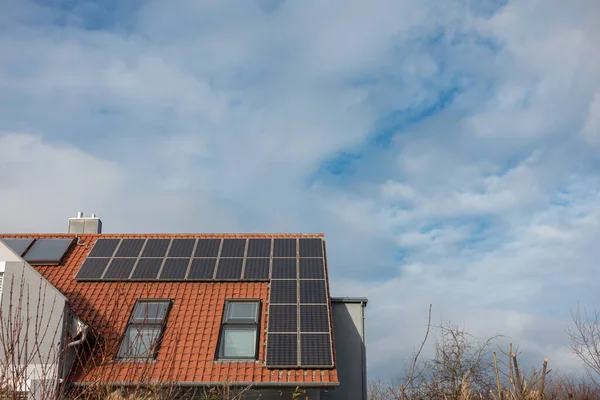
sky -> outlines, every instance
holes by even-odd
[[[567,348],[570,312],[578,306],[594,308],[598,304],[600,213],[600,5],[597,0],[419,0],[252,0],[102,1],[88,0],[0,1],[0,232],[66,232],[68,219],[80,211],[101,216],[105,232],[321,232],[325,233],[332,295],[366,297],[368,378],[390,379],[404,372],[403,366],[420,343],[427,324],[427,309],[432,303],[434,324],[450,321],[479,338],[499,334],[521,347],[527,363],[540,365],[545,356],[553,369],[570,373],[581,369]]]

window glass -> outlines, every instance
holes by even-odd
[[[256,328],[238,328],[226,327],[222,338],[223,352],[222,356],[226,358],[255,358],[256,334]]]
[[[127,358],[146,358],[151,356],[160,332],[160,327],[130,325],[127,330],[119,351],[119,356]]]
[[[227,315],[228,322],[233,322],[237,320],[250,320],[255,321],[257,317],[257,312],[258,302],[231,302],[229,304],[228,317]]]
[[[158,323],[162,322],[166,313],[167,307],[167,302],[143,302],[138,302],[135,307],[133,318],[132,322],[137,323]]]

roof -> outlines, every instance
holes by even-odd
[[[323,234],[81,234],[58,265],[35,265],[34,268],[67,297],[70,306],[77,316],[97,333],[106,352],[103,360],[99,361],[98,356],[84,368],[73,373],[67,380],[75,383],[102,382],[136,383],[143,377],[153,382],[169,382],[181,384],[213,384],[218,381],[233,384],[275,385],[334,386],[339,385],[337,369],[335,365],[335,345],[332,352],[333,366],[329,368],[272,368],[266,366],[266,340],[268,331],[270,282],[244,281],[221,282],[211,281],[178,281],[172,282],[126,281],[83,281],[74,279],[97,240],[111,238],[267,238],[323,238]],[[135,362],[113,362],[119,342],[124,332],[136,300],[145,298],[168,298],[173,300],[160,346],[155,361],[143,365]],[[217,361],[215,357],[226,299],[260,299],[262,305],[260,319],[258,357],[257,361]],[[71,238],[76,236],[67,234],[0,234],[5,238],[33,237],[38,238]],[[325,256],[325,281],[327,294],[329,290],[326,258]],[[329,318],[331,322],[331,298],[327,296]]]

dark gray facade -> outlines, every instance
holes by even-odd
[[[367,400],[367,392],[366,356],[365,335],[365,308],[367,304],[367,298],[332,298],[332,308],[334,331],[336,362],[340,384],[338,388],[323,393],[322,398],[328,400]]]

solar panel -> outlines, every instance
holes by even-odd
[[[58,265],[73,242],[73,238],[66,239],[37,239],[24,256],[24,260],[33,265]]]
[[[169,250],[168,257],[191,257],[194,247],[196,240],[194,239],[172,239],[171,246]]]
[[[119,245],[120,239],[99,239],[95,242],[94,246],[88,256],[89,257],[112,257],[118,245]]]
[[[184,280],[188,269],[189,261],[191,260],[184,258],[169,258],[165,260],[162,269],[159,279],[164,280]]]
[[[123,239],[114,257],[138,257],[144,244],[145,239]]]
[[[249,239],[248,244],[247,257],[270,257],[271,253],[271,239]]]
[[[301,366],[332,366],[332,346],[329,332],[325,334],[320,333],[316,334],[300,334],[301,342]]]
[[[271,280],[270,295],[270,304],[281,303],[290,303],[297,304],[297,280]]]
[[[305,238],[300,238],[299,241],[299,257],[323,257],[323,239]]]
[[[297,350],[298,342],[298,338],[297,334],[277,334],[269,333],[267,340],[267,347],[266,362],[267,366],[276,367],[289,367],[298,365],[298,354]]]
[[[220,256],[221,258],[226,257],[244,257],[245,247],[246,243],[246,239],[225,239],[224,238]]]
[[[113,258],[108,267],[102,279],[109,280],[123,280],[128,279],[131,272],[136,262],[136,259],[130,258]]]
[[[269,270],[270,258],[247,258],[246,263],[244,269],[244,275],[243,279],[250,280],[264,280],[269,279]]]
[[[143,258],[139,259],[132,274],[131,279],[142,280],[153,280],[157,279],[159,272],[163,262],[163,258]]]
[[[296,258],[273,258],[272,269],[272,279],[296,279],[297,275]]]
[[[199,239],[197,243],[196,249],[194,257],[217,257],[218,255],[221,242],[221,239]]]
[[[327,303],[327,299],[326,290],[325,280],[300,280],[300,303]]]
[[[36,238],[1,238],[4,243],[16,253],[21,257],[33,242]]]
[[[171,241],[170,239],[148,239],[145,246],[143,251],[141,257],[164,257],[168,249],[169,245]]]
[[[297,305],[270,305],[269,309],[268,324],[268,332],[277,332],[284,333],[297,332]]]
[[[329,332],[329,316],[328,305],[300,305],[300,332]]]
[[[216,279],[238,280],[241,279],[242,268],[243,264],[243,258],[235,258],[225,259],[221,258],[219,261],[216,275]]]
[[[197,258],[192,260],[187,279],[190,280],[201,280],[212,279],[214,274],[215,267],[217,259],[215,258]]]
[[[110,260],[110,258],[87,258],[84,262],[76,275],[75,279],[100,279],[104,271]]]
[[[273,252],[273,257],[296,257],[296,239],[284,238],[286,239],[274,239]]]
[[[324,263],[322,258],[299,258],[299,269],[300,279],[324,279],[325,277]]]

